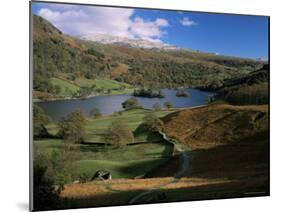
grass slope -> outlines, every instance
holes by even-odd
[[[104,132],[113,121],[117,120],[126,122],[131,129],[131,130],[135,131],[134,135],[135,137],[135,141],[138,142],[154,141],[155,135],[139,130],[141,131],[136,131],[136,130],[142,122],[145,115],[151,113],[151,110],[141,109],[134,109],[132,110],[125,111],[119,114],[118,116],[118,114],[110,116],[106,116],[96,119],[90,119],[88,124],[87,127],[86,141],[102,141],[102,132]],[[153,112],[159,117],[162,117],[174,111],[172,110],[162,110],[160,111]],[[156,141],[160,139],[156,136]]]
[[[128,88],[131,86],[125,83],[122,83],[115,80],[107,79],[103,79],[99,78],[95,79],[89,79],[81,77],[78,78],[76,78],[74,82],[75,83],[81,87],[90,87],[94,85],[96,89],[110,89],[114,90],[123,88]]]
[[[142,175],[148,172],[154,168],[166,162],[170,159],[173,149],[172,145],[165,143],[159,135],[142,130],[135,131],[135,144],[121,147],[119,148],[94,144],[72,144],[70,148],[71,150],[71,154],[74,159],[69,169],[72,180],[78,179],[82,175],[93,176],[96,171],[100,169],[107,169],[111,171],[113,175],[113,178],[133,178],[139,175]],[[122,120],[126,122],[132,130],[137,129],[142,122],[144,116],[152,111],[148,110],[142,109],[135,109],[122,112],[120,115],[116,115],[106,116],[94,119],[88,119],[86,127],[86,131],[85,142],[89,143],[93,142],[94,143],[104,142],[102,134],[114,120]],[[41,153],[47,157],[46,161],[50,161],[51,156],[53,151],[58,151],[63,149],[63,140],[56,139],[35,140],[35,148]],[[56,124],[52,123],[47,126],[49,133],[55,135],[58,131]],[[162,117],[172,112],[168,110],[154,112],[157,116]]]
[[[189,168],[186,177],[196,177],[208,179],[220,178],[221,179],[228,179],[236,183],[219,188],[216,188],[227,194],[232,194],[236,192],[241,192],[240,195],[245,195],[249,192],[255,194],[267,195],[269,191],[269,131],[268,124],[269,118],[268,109],[268,105],[250,106],[234,106],[222,104],[223,105],[212,105],[201,108],[184,110],[170,114],[163,118],[167,135],[186,145],[190,150]],[[164,175],[160,169],[153,172],[154,177],[163,176],[171,176],[174,174],[167,170]]]
[[[263,105],[257,106],[253,105],[249,106],[235,106],[224,104],[215,104],[200,108],[188,109],[173,113],[163,118],[165,125],[165,132],[170,136],[183,143],[192,149],[205,148],[237,142],[259,133],[268,134],[268,105]]]
[[[125,94],[129,94],[133,92],[133,88],[128,84],[126,83],[122,83],[115,80],[107,79],[102,79],[98,78],[94,79],[89,79],[81,77],[77,78],[73,81],[67,79],[68,74],[64,74],[59,77],[54,77],[50,78],[50,82],[53,87],[59,89],[57,93],[55,94],[44,93],[36,91],[34,93],[34,97],[36,98],[49,100],[48,99],[71,97],[76,96],[82,88],[89,87],[87,88],[92,88],[92,94],[90,95],[103,95],[106,93],[109,95]],[[110,93],[107,92],[110,90]]]
[[[134,131],[135,141],[136,142],[159,141],[159,136],[149,133],[140,129],[138,131],[137,129],[142,122],[145,115],[150,113],[153,111],[146,109],[132,109],[115,114],[107,116],[103,116],[95,119],[90,118],[87,120],[86,129],[85,142],[89,143],[93,142],[94,143],[99,142],[103,143],[103,132],[110,126],[112,122],[116,121],[123,121],[128,124],[131,130]],[[58,126],[54,123],[49,123],[47,126],[48,132],[54,135],[58,132]],[[175,111],[176,110],[170,110],[164,110],[156,111],[153,113],[159,117],[162,117]]]
[[[133,178],[137,176],[142,175],[157,166],[166,162],[169,158],[173,149],[170,145],[163,143],[143,143],[145,144],[140,144],[125,146],[121,148],[103,147],[96,145],[87,145],[73,144],[71,148],[71,154],[74,159],[69,168],[68,171],[73,181],[79,179],[79,176],[84,175],[92,177],[97,170],[104,169],[110,170],[114,179],[119,178]],[[46,160],[50,161],[51,156],[53,151],[58,151],[63,149],[63,141],[58,139],[35,140],[35,147],[37,151],[46,156]]]
[[[55,86],[56,86],[60,87],[60,91],[59,95],[66,96],[73,96],[71,95],[79,91],[80,87],[74,84],[62,79],[56,78],[51,78],[51,83]]]

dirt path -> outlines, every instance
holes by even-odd
[[[159,132],[163,137],[163,139],[170,143],[172,143],[174,146],[174,154],[176,153],[180,153],[181,163],[181,168],[176,172],[174,176],[175,178],[179,178],[183,177],[186,172],[187,171],[189,166],[190,156],[187,148],[183,145],[179,143],[173,139],[169,138],[164,132],[160,131]]]
[[[137,195],[129,201],[129,204],[133,204],[138,200],[145,196],[157,191],[162,188],[170,184],[177,183],[185,174],[188,169],[190,158],[190,157],[187,150],[184,146],[179,144],[175,141],[167,136],[164,132],[160,131],[159,132],[163,137],[163,139],[170,143],[172,143],[174,146],[174,153],[172,154],[175,154],[175,152],[179,152],[180,154],[181,162],[181,166],[179,170],[174,174],[174,179],[169,182],[163,184],[149,189],[145,191],[144,191]]]
[[[180,156],[181,158],[182,163],[181,166],[180,170],[177,170],[179,171],[175,174],[175,178],[178,178],[179,179],[184,176],[187,171],[189,166],[190,156],[188,152],[184,151],[183,151]]]

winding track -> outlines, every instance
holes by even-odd
[[[134,197],[129,201],[129,204],[133,204],[137,202],[137,200],[158,190],[170,184],[176,183],[183,177],[187,170],[189,165],[190,157],[185,147],[167,136],[164,132],[160,131],[158,132],[162,135],[163,139],[170,143],[172,143],[174,146],[174,151],[173,155],[176,152],[180,152],[180,156],[182,163],[180,168],[174,175],[175,178],[171,181],[158,186],[152,188],[147,190],[140,193]]]

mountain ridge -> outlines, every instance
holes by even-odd
[[[177,50],[178,51],[168,51],[160,49],[150,48],[133,48],[125,45],[107,44],[103,44],[81,39],[65,34],[42,17],[35,15],[33,17],[33,28],[34,90],[50,94],[53,96],[61,95],[60,89],[55,88],[51,79],[56,78],[62,79],[71,84],[75,84],[77,80],[89,82],[100,78],[118,81],[120,83],[126,83],[134,87],[170,88],[183,87],[194,87],[220,84],[226,79],[242,76],[263,66],[264,62],[250,59],[238,58],[207,53]]]
[[[86,40],[95,42],[103,44],[115,44],[127,47],[138,48],[152,49],[173,50],[177,50],[181,48],[176,47],[176,46],[160,42],[155,42],[143,39],[130,38],[126,37],[109,35],[101,33],[91,33],[93,34],[88,34],[77,36],[78,39]]]

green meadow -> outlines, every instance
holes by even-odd
[[[134,131],[135,142],[148,142],[155,141],[159,140],[159,136],[151,134],[145,130],[138,128],[142,122],[145,115],[150,113],[153,111],[146,109],[133,109],[113,114],[108,116],[104,116],[97,118],[89,118],[87,121],[86,127],[85,140],[88,144],[90,142],[94,143],[99,142],[103,143],[104,141],[102,139],[103,133],[110,125],[114,121],[124,121],[129,125],[130,129]],[[58,126],[54,123],[50,123],[52,124],[47,125],[47,128],[50,134],[55,134],[58,132]],[[173,110],[161,110],[152,112],[159,117],[162,117],[175,111]],[[152,140],[156,138],[156,140]]]
[[[75,93],[79,91],[80,87],[72,83],[71,83],[68,81],[62,79],[56,78],[51,78],[50,80],[53,86],[58,86],[60,89],[60,95],[65,96],[71,96],[73,92],[74,93]]]
[[[52,86],[56,89],[57,94],[55,94],[59,97],[71,97],[75,95],[80,92],[82,88],[90,88],[91,90],[92,95],[101,95],[105,93],[109,95],[126,94],[132,93],[133,89],[130,85],[126,83],[122,83],[115,80],[98,78],[94,79],[89,79],[82,77],[77,78],[73,81],[66,79],[68,75],[65,75],[64,78],[58,78],[56,77],[50,78],[50,82]]]
[[[80,176],[85,175],[88,177],[93,177],[96,171],[102,169],[106,169],[111,171],[113,178],[132,178],[141,175],[166,162],[170,157],[172,150],[172,146],[161,142],[157,143],[147,143],[125,146],[120,148],[104,147],[105,146],[78,144],[73,144],[71,150],[70,150],[73,160],[68,168],[68,171],[71,176],[71,181],[78,180]],[[51,156],[54,151],[58,151],[63,149],[63,140],[56,139],[35,140],[35,148],[45,155],[47,160],[51,160]]]
[[[72,144],[68,146],[71,157],[71,161],[67,168],[68,172],[70,175],[70,182],[78,179],[82,176],[89,178],[93,177],[93,176],[97,170],[104,169],[110,170],[113,178],[134,178],[145,174],[162,164],[166,163],[170,158],[173,151],[173,146],[165,141],[156,133],[148,132],[147,130],[143,130],[140,126],[145,115],[152,112],[151,110],[141,109],[134,109],[107,116],[103,116],[99,118],[87,118],[85,140],[85,144]],[[132,144],[116,147],[104,144],[103,133],[110,125],[110,124],[116,120],[121,121],[126,121],[129,127],[134,133],[134,141]],[[63,139],[55,139],[46,139],[34,140],[35,151],[38,151],[46,157],[45,161],[52,161],[51,157],[54,152],[60,152],[66,147]],[[47,127],[49,133],[55,135],[58,131],[57,123],[50,123]],[[159,117],[162,117],[174,111],[172,110],[162,110],[153,112]]]

